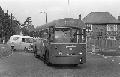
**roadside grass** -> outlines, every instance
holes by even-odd
[[[120,52],[96,52],[96,54],[98,54],[106,56],[120,56]]]
[[[10,46],[6,44],[0,44],[0,58],[8,56],[11,54],[12,54],[12,52]]]

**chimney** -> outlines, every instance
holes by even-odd
[[[81,21],[81,15],[80,13],[79,18]]]
[[[118,20],[120,21],[120,16],[118,16]]]

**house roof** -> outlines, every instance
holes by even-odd
[[[111,23],[109,24],[114,23],[120,23],[116,18],[112,16],[113,15],[108,12],[92,12],[87,15],[87,16],[83,18],[83,22],[86,23],[99,24],[103,24],[108,23],[106,24]]]
[[[84,28],[85,26],[84,22],[79,19],[67,18],[63,18],[65,19],[61,19],[55,20],[51,22],[41,26],[37,27],[37,29],[44,29],[51,26],[59,27],[63,27],[67,26],[74,27]],[[66,25],[66,24],[68,21],[68,25]],[[70,22],[70,23],[69,24],[69,22]],[[65,23],[65,22],[66,22],[66,23]]]

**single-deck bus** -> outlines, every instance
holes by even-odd
[[[50,23],[44,25],[39,28],[40,31],[41,29],[40,37],[42,38],[40,42],[35,43],[34,48],[34,54],[36,57],[40,57],[44,59],[44,61],[48,64],[71,64],[75,65],[82,64],[86,62],[86,32],[85,25],[80,19],[64,18],[66,19],[62,19],[56,20]]]

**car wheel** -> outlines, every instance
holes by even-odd
[[[11,46],[11,51],[16,51],[16,50],[14,46]]]
[[[25,46],[24,51],[27,52],[28,52],[28,50]]]

